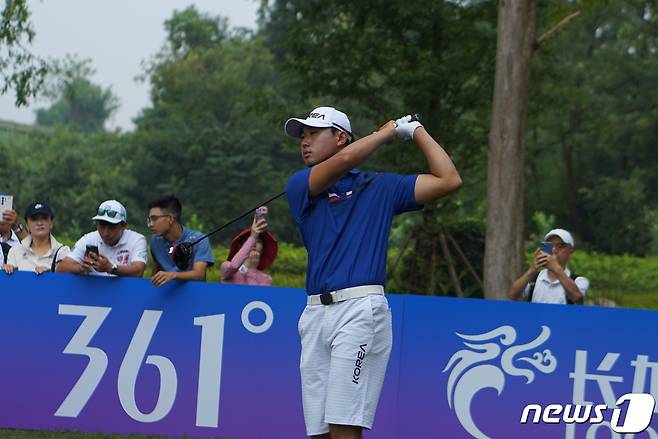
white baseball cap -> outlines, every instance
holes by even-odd
[[[558,236],[564,243],[570,245],[573,249],[575,246],[574,240],[570,232],[563,229],[554,229],[545,234],[544,241],[553,236]]]
[[[311,112],[306,119],[292,118],[287,120],[284,127],[287,134],[292,137],[300,138],[303,126],[323,128],[336,128],[348,134],[350,142],[353,140],[353,136],[350,121],[346,114],[332,107],[318,107]]]
[[[96,216],[91,219],[97,221],[102,221],[114,224],[118,224],[127,221],[127,212],[124,206],[119,202],[115,200],[107,200],[100,205]]]

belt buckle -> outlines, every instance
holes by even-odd
[[[320,295],[320,302],[324,305],[329,305],[333,303],[333,297],[331,294],[327,293]]]

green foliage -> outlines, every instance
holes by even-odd
[[[532,219],[534,226],[530,232],[527,239],[525,248],[527,253],[534,253],[540,242],[544,241],[544,236],[551,230],[555,228],[555,216],[546,214],[545,212],[534,212]]]
[[[486,152],[496,39],[496,1],[352,2],[329,0],[320,8],[313,2],[294,0],[263,2],[261,28],[257,33],[231,31],[223,18],[203,14],[193,7],[177,12],[166,22],[167,44],[149,63],[145,73],[151,84],[151,105],[136,119],[136,132],[125,134],[98,132],[114,105],[109,91],[89,82],[92,71],[88,61],[67,60],[60,64],[49,92],[54,105],[41,113],[41,123],[69,125],[31,131],[0,123],[1,191],[15,195],[19,212],[30,202],[40,198],[50,203],[57,214],[56,236],[72,239],[93,228],[90,218],[100,202],[113,197],[127,205],[132,228],[147,233],[143,220],[147,201],[170,192],[182,199],[184,223],[202,231],[213,230],[282,190],[289,175],[301,166],[295,141],[284,136],[281,123],[291,115],[303,115],[316,105],[335,105],[350,114],[357,137],[370,132],[384,121],[408,112],[420,112],[426,127],[446,147],[465,180],[461,191],[416,213],[397,217],[391,238],[389,291],[446,294],[456,293],[438,238],[441,232],[453,237],[477,272],[481,274],[486,186]],[[528,142],[526,202],[526,235],[532,248],[552,226],[573,230],[580,250],[591,248],[594,261],[607,260],[603,253],[647,255],[658,254],[658,174],[658,57],[658,7],[643,0],[621,2],[560,0],[539,3],[539,35],[578,9],[582,14],[539,48],[533,59]],[[284,198],[270,204],[271,228],[283,243],[280,257],[270,271],[276,285],[303,286],[306,256],[291,220]],[[407,142],[383,146],[362,168],[413,174],[427,171],[422,154]],[[0,38],[32,36],[25,1],[6,1]],[[614,294],[641,304],[655,290],[650,282],[624,295],[620,286],[600,286],[598,272],[614,269],[583,266],[594,271],[592,294]],[[449,244],[460,284],[468,296],[480,296],[478,284]],[[213,243],[227,245],[231,237],[250,224],[250,215],[214,236]],[[644,279],[655,267],[616,261],[620,268]],[[217,269],[211,270],[210,280],[218,281]],[[80,113],[96,123],[75,118]],[[217,260],[227,257],[222,246]],[[9,60],[2,51],[0,63]]]
[[[389,274],[387,292],[457,296],[456,286],[449,273],[447,259],[441,245],[440,233],[445,237],[450,258],[457,275],[457,279],[465,297],[483,297],[483,290],[475,275],[481,280],[483,275],[484,237],[484,223],[480,220],[472,218],[455,221],[446,221],[444,225],[436,229],[428,229],[422,226],[421,220],[406,228],[407,235],[404,240],[395,239],[395,245],[389,250],[388,261]],[[434,215],[436,212],[426,208],[422,215]],[[400,257],[400,250],[405,253]]]
[[[274,69],[271,55],[260,38],[244,35],[232,35],[225,29],[224,20],[201,15],[192,7],[177,13],[167,22],[170,38],[167,46],[152,62],[148,70],[152,87],[152,108],[146,108],[136,122],[138,128],[130,140],[134,147],[133,157],[137,164],[138,185],[151,188],[138,198],[143,205],[160,194],[173,193],[181,199],[185,210],[198,213],[200,221],[212,228],[222,225],[266,199],[283,191],[286,179],[298,165],[298,157],[284,146],[285,138],[281,128],[286,100],[277,89],[278,74]],[[295,240],[295,233],[284,205],[276,204],[284,208],[273,214],[272,229],[289,240]],[[246,220],[216,237],[224,241],[250,222]]]
[[[206,14],[201,14],[193,5],[180,12],[175,11],[172,18],[165,21],[164,25],[168,35],[168,40],[171,46],[172,51],[177,54],[186,54],[190,49],[203,48],[209,48],[221,42],[226,38],[228,32],[227,19],[219,17],[212,17]]]
[[[572,259],[573,268],[577,273],[582,274],[590,279],[594,290],[604,291],[617,297],[621,295],[643,293],[654,293],[658,300],[658,258],[640,258],[628,255],[606,255],[595,252],[576,251]]]
[[[104,133],[88,136],[76,131],[61,128],[51,132],[38,132],[25,136],[14,136],[11,143],[0,142],[0,152],[7,166],[0,167],[0,179],[3,183],[3,191],[14,195],[16,209],[22,217],[24,207],[30,203],[39,200],[47,202],[55,212],[55,235],[75,239],[94,228],[91,218],[100,203],[107,199],[117,199],[127,206],[130,222],[143,216],[130,194],[137,190],[133,167],[135,163],[129,159],[129,145],[116,135]]]
[[[26,105],[30,97],[34,97],[42,86],[48,69],[47,63],[30,53],[27,47],[33,40],[35,33],[29,20],[30,12],[26,0],[5,0],[0,19],[0,70],[3,82],[0,88],[0,94],[4,94],[13,88],[16,98],[14,103],[18,106]]]
[[[349,114],[356,135],[370,133],[385,121],[412,112],[420,112],[424,126],[446,147],[466,183],[459,193],[426,207],[428,211],[406,227],[414,228],[414,237],[401,263],[405,267],[394,286],[403,291],[447,292],[452,289],[443,276],[434,276],[431,266],[435,261],[445,271],[446,265],[439,248],[438,232],[483,213],[484,202],[487,135],[495,59],[495,2],[455,2],[451,1],[413,2],[399,0],[371,2],[328,1],[318,8],[316,3],[303,0],[269,2],[264,11],[264,35],[278,65],[299,94],[313,103],[338,107]],[[413,144],[399,142],[382,147],[362,168],[410,174],[428,171],[424,157]],[[459,277],[465,279],[471,277],[460,265]],[[309,111],[310,107],[297,110],[300,115]],[[475,239],[474,246],[482,244]]]
[[[51,83],[46,93],[53,102],[52,106],[46,109],[36,109],[37,124],[44,126],[70,126],[84,132],[95,132],[102,131],[106,121],[118,107],[118,99],[109,88],[105,89],[93,83],[89,79],[94,73],[90,59],[79,61],[74,57],[68,56],[65,60],[54,62],[51,72]]]
[[[567,26],[561,35],[541,48],[534,58],[529,143],[528,183],[527,187],[528,215],[538,210],[555,214],[557,225],[574,231],[578,239],[589,248],[616,254],[629,253],[643,255],[655,250],[654,237],[658,197],[653,189],[658,183],[658,151],[655,146],[658,141],[658,91],[651,84],[658,82],[658,58],[654,55],[658,49],[658,8],[650,2],[635,0],[623,2],[586,2],[582,16]],[[565,14],[575,7],[572,1],[556,2],[566,7]]]

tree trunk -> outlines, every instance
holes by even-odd
[[[456,271],[454,262],[452,256],[448,247],[447,240],[444,232],[442,230],[439,234],[439,240],[445,260],[448,266],[448,271],[457,297],[464,297],[463,291]]]
[[[531,62],[535,40],[536,0],[500,0],[498,12],[496,71],[489,148],[487,184],[487,219],[484,267],[484,293],[486,298],[503,299],[515,278],[522,273],[524,261],[523,247],[524,239],[525,139]]]
[[[565,169],[565,186],[566,200],[568,211],[567,213],[569,226],[573,229],[578,236],[584,236],[584,229],[579,210],[577,190],[579,186],[576,180],[576,173],[573,161],[573,144],[571,139],[580,128],[579,115],[582,110],[579,108],[570,112],[569,123],[569,132],[563,137],[562,146],[562,153]]]

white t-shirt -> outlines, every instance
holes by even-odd
[[[7,257],[7,264],[12,265],[23,271],[31,271],[35,272],[37,267],[51,269],[53,259],[56,255],[58,262],[65,258],[70,252],[69,247],[61,244],[50,234],[51,249],[44,255],[40,257],[35,254],[31,247],[32,238],[29,234],[21,243],[11,247]]]
[[[552,281],[548,278],[548,270],[545,269],[540,272],[536,282],[532,298],[532,302],[536,303],[567,304],[566,297],[566,293],[562,284],[557,279]],[[574,281],[579,290],[584,297],[590,285],[589,279],[579,275]],[[523,296],[527,301],[530,291],[530,284],[527,284]],[[565,272],[567,276],[571,276],[571,271],[566,267]]]
[[[87,245],[93,245],[98,246],[99,254],[107,258],[110,262],[119,266],[132,264],[134,262],[142,262],[146,264],[147,260],[147,246],[145,237],[141,234],[127,229],[125,229],[119,241],[113,246],[107,245],[102,239],[98,231],[88,233],[78,240],[68,257],[79,263],[83,261]],[[104,272],[96,272],[93,268],[90,274],[104,276],[115,276]]]

